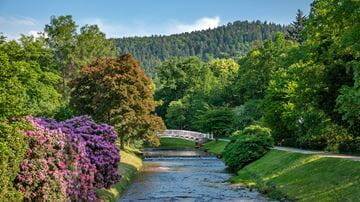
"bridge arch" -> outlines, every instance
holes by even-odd
[[[207,140],[211,140],[214,139],[213,134],[209,134],[192,131],[184,130],[165,130],[164,132],[159,134],[159,137],[167,137],[178,138],[195,141],[197,144],[201,144],[207,141]]]

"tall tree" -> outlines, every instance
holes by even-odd
[[[97,25],[86,25],[80,28],[80,32],[76,38],[76,44],[74,52],[75,56],[75,63],[77,67],[82,67],[92,62],[96,59],[102,57],[112,57],[116,56],[116,49],[112,41],[108,40],[103,32],[99,28]]]
[[[92,116],[95,120],[113,125],[118,132],[122,148],[126,140],[130,141],[140,139],[156,141],[152,143],[158,144],[156,134],[164,129],[164,125],[161,118],[153,114],[156,103],[153,98],[153,85],[151,81],[140,67],[138,62],[131,55],[127,54],[114,59],[110,58],[105,58],[99,59],[82,69],[79,77],[75,79],[72,83],[73,88],[71,102],[72,106],[82,114],[87,114]]]
[[[44,30],[47,36],[47,42],[53,51],[60,71],[62,75],[62,91],[66,101],[69,97],[69,89],[67,85],[69,81],[77,77],[81,67],[86,66],[98,58],[103,57],[112,57],[116,56],[116,49],[112,41],[108,40],[103,32],[102,33],[97,25],[86,25],[80,28],[80,33],[76,33],[77,26],[71,15],[65,16],[51,17],[50,24],[46,25]]]
[[[298,8],[296,15],[295,21],[293,21],[287,30],[286,37],[289,39],[296,41],[300,43],[304,41],[303,35],[302,32],[304,30],[305,20],[306,22],[306,17],[303,12],[299,9]]]
[[[58,64],[58,67],[62,75],[62,92],[65,97],[69,96],[68,95],[68,89],[67,84],[73,74],[75,68],[75,64],[73,59],[74,57],[74,49],[76,45],[76,37],[77,33],[76,32],[77,26],[75,22],[70,15],[65,16],[61,16],[57,17],[53,16],[51,17],[50,24],[45,25],[44,31],[47,36],[47,41],[50,47],[53,49],[56,60]]]
[[[157,69],[157,74],[158,84],[155,96],[157,99],[162,101],[162,105],[157,108],[157,112],[160,116],[165,117],[166,110],[171,101],[174,101],[182,98],[189,91],[194,89],[194,87],[200,84],[200,77],[204,63],[197,57],[189,57],[187,58],[172,58],[162,63]]]

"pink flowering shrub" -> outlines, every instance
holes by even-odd
[[[29,146],[24,159],[20,166],[20,171],[17,176],[16,181],[16,185],[19,190],[24,193],[24,199],[33,200],[43,200],[50,201],[62,199],[63,201],[66,197],[67,181],[68,171],[64,162],[67,158],[65,152],[67,145],[66,135],[58,131],[35,126],[34,131],[27,131],[26,134],[29,138]]]
[[[23,192],[26,199],[35,200],[37,199],[42,200],[65,199],[75,201],[93,201],[97,200],[95,192],[97,188],[108,188],[120,179],[117,168],[120,158],[119,151],[115,145],[116,135],[112,127],[105,124],[96,124],[88,116],[81,116],[60,123],[50,119],[28,117],[29,121],[34,126],[34,130],[25,133],[30,139],[28,152],[20,167],[20,172],[17,177],[16,182],[18,189]]]

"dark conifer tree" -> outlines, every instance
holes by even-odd
[[[303,12],[299,9],[298,8],[295,21],[293,21],[287,31],[286,35],[287,39],[293,40],[299,42],[299,43],[303,42],[304,38],[303,40],[302,32],[304,28],[305,20],[306,22],[306,17]]]

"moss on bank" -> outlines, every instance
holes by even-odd
[[[244,184],[249,187],[253,187],[258,189],[272,198],[279,199],[285,199],[304,201],[357,201],[360,197],[360,162],[344,159],[320,157],[316,155],[312,155],[273,150],[261,158],[238,171],[237,175],[231,179],[231,182]]]
[[[117,201],[126,188],[128,187],[132,180],[142,168],[142,159],[140,158],[135,154],[131,152],[127,151],[121,151],[121,161],[119,165],[119,172],[122,176],[121,180],[110,188],[108,189],[102,189],[97,191],[97,193],[100,199],[107,201]]]

